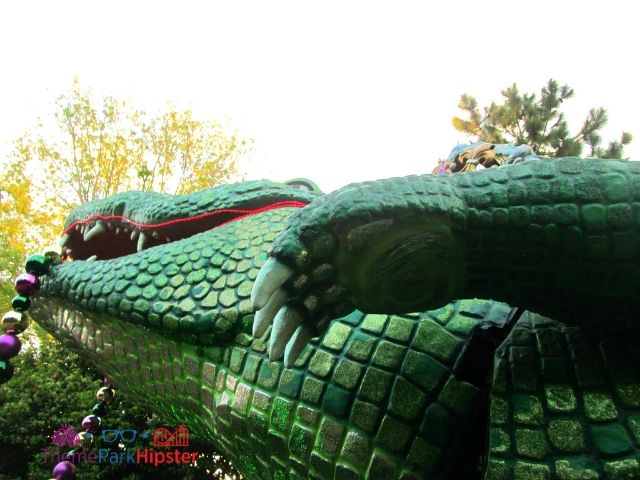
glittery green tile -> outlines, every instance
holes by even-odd
[[[538,388],[538,380],[536,370],[527,365],[516,364],[512,364],[511,367],[512,382],[515,389],[522,391],[536,391]]]
[[[577,406],[576,398],[572,387],[563,385],[549,385],[545,387],[545,397],[548,409],[552,412],[571,412],[575,410]]]
[[[500,359],[496,359],[494,366],[492,382],[494,392],[506,392],[507,388],[507,379],[509,372],[509,363],[505,360]]]
[[[420,471],[429,472],[435,469],[442,457],[442,452],[440,448],[428,443],[419,437],[416,437],[413,442],[410,448],[409,453],[406,458],[408,463]]]
[[[507,432],[500,428],[491,428],[490,433],[490,449],[491,453],[505,454],[509,451],[511,444],[510,436]]]
[[[491,398],[490,415],[490,419],[493,424],[502,424],[506,423],[509,417],[509,405],[507,401],[500,397],[493,394]]]
[[[320,415],[319,410],[300,405],[297,409],[296,414],[296,420],[303,424],[310,426],[315,426],[316,422]]]
[[[535,351],[533,347],[523,346],[511,346],[509,349],[509,361],[513,364],[520,364],[529,366],[534,367],[537,363],[537,356]]]
[[[308,477],[313,480],[323,478],[333,478],[334,474],[334,463],[324,458],[316,451],[312,451],[310,458],[310,463],[313,473],[314,471],[317,475],[312,474]]]
[[[597,465],[594,461],[585,457],[574,457],[567,460],[559,460],[555,462],[556,474],[559,480],[597,480],[601,477],[596,470]]]
[[[345,430],[344,426],[328,417],[324,417],[321,423],[316,440],[315,445],[323,455],[329,458],[335,457],[341,447],[342,439]]]
[[[331,350],[340,351],[343,347],[349,337],[352,329],[346,325],[336,322],[331,324],[329,329],[325,335],[323,340],[322,345]]]
[[[314,404],[318,404],[321,396],[324,385],[324,383],[312,377],[305,377],[304,380],[301,395],[301,399],[309,403]]]
[[[456,315],[451,318],[451,320],[445,324],[449,331],[459,334],[465,335],[469,335],[472,330],[478,325],[478,320],[461,315]]]
[[[543,421],[543,410],[541,401],[538,397],[531,395],[518,394],[513,396],[513,405],[514,417],[517,423],[525,425],[541,425]]]
[[[292,398],[296,398],[300,389],[302,383],[303,377],[303,372],[299,370],[285,369],[282,373],[279,384],[278,391],[282,394]]]
[[[410,339],[417,322],[414,320],[404,318],[397,316],[392,316],[389,322],[385,335],[391,339],[395,340],[402,343],[406,343]]]
[[[250,353],[245,363],[244,370],[242,374],[243,378],[247,381],[252,382],[254,381],[257,375],[258,368],[260,364],[261,359],[256,355]]]
[[[636,445],[640,445],[640,415],[629,415],[627,420],[629,428],[631,431],[635,440]]]
[[[357,363],[347,359],[339,360],[334,372],[333,381],[338,385],[348,389],[354,389],[359,381],[363,371],[363,367]]]
[[[327,352],[321,350],[317,350],[311,359],[309,366],[309,371],[315,375],[322,378],[326,377],[329,373],[335,362],[335,357]]]
[[[373,367],[369,367],[366,371],[361,384],[358,396],[376,403],[380,403],[385,399],[390,388],[393,376],[389,373]]]
[[[632,448],[632,443],[623,426],[618,424],[606,424],[602,425],[591,425],[590,428],[593,440],[600,451],[606,455],[615,455],[627,452]]]
[[[545,457],[548,450],[548,446],[544,432],[539,430],[525,429],[517,429],[515,433],[516,448],[519,455],[530,458],[537,459],[542,459]]]
[[[633,408],[640,408],[640,383],[636,381],[620,380],[614,378],[614,387],[621,400],[624,405]]]
[[[304,460],[307,459],[312,449],[315,431],[296,424],[294,424],[290,434],[289,445],[289,449],[292,454]]]
[[[322,410],[325,412],[338,418],[342,417],[346,414],[349,403],[351,392],[332,384],[329,384],[322,401]]]
[[[244,359],[246,355],[246,350],[238,348],[233,348],[231,356],[230,364],[229,368],[234,372],[239,374],[242,369]]]
[[[584,447],[584,436],[582,427],[579,422],[571,420],[553,420],[549,423],[548,430],[548,434],[552,445],[557,449],[568,452],[580,452]]]
[[[376,449],[372,457],[369,469],[365,478],[372,479],[390,479],[396,477],[396,467],[393,459],[380,449]]]
[[[352,423],[357,427],[362,429],[368,432],[372,432],[376,429],[378,420],[380,415],[380,409],[376,406],[372,404],[358,400],[356,400],[353,407],[351,418]]]
[[[365,467],[370,457],[370,441],[368,437],[360,433],[351,431],[347,433],[341,453],[341,457],[361,468]]]
[[[461,342],[456,337],[445,330],[436,323],[430,320],[421,319],[413,344],[413,348],[415,348],[431,355],[441,360],[447,361],[451,361],[460,348]]]
[[[514,478],[518,480],[551,480],[551,473],[549,467],[544,464],[537,464],[519,461],[515,463],[514,472]]]
[[[382,421],[379,429],[375,437],[374,441],[394,452],[401,452],[406,446],[410,436],[411,430],[409,426],[400,422],[388,415],[385,415]]]
[[[399,366],[406,351],[406,347],[398,345],[388,341],[383,340],[377,346],[372,360],[373,364],[382,367],[389,369],[393,369]]]
[[[342,480],[360,480],[361,476],[358,471],[349,466],[345,464],[337,463],[335,473],[335,478]]]
[[[393,387],[389,403],[389,410],[394,413],[408,420],[413,420],[417,418],[421,411],[426,401],[426,395],[407,381],[401,378],[397,378]]]
[[[587,229],[592,230],[603,230],[606,226],[606,210],[604,206],[599,204],[591,204],[585,205],[581,208],[581,214],[583,223]]]
[[[361,325],[361,328],[366,331],[375,334],[380,334],[384,328],[387,320],[387,315],[377,314],[367,314],[365,318]]]
[[[510,469],[507,464],[503,461],[491,459],[488,463],[484,478],[484,480],[508,480],[510,477]]]
[[[605,480],[617,480],[636,479],[640,478],[640,460],[636,459],[628,459],[615,461],[605,462],[604,466],[605,476]]]
[[[434,359],[425,354],[417,352],[413,350],[409,350],[406,355],[402,368],[402,372],[411,380],[419,385],[426,390],[433,390],[442,382],[444,377],[447,372],[446,368]]]
[[[450,442],[453,432],[457,431],[460,422],[456,418],[452,413],[448,411],[440,405],[436,403],[432,403],[426,410],[423,421],[420,427],[420,433],[429,441],[437,445],[446,445]]]
[[[584,404],[585,412],[588,418],[595,421],[604,421],[613,420],[618,417],[618,412],[610,396],[606,393],[592,392],[584,394]]]
[[[454,376],[450,376],[438,398],[438,402],[455,413],[462,415],[470,413],[472,403],[478,391],[478,388],[468,383],[457,380]]]
[[[364,361],[368,360],[374,347],[376,342],[376,338],[368,334],[357,331],[355,331],[347,345],[346,352],[347,356],[355,360]]]
[[[258,377],[258,385],[264,388],[273,388],[277,383],[280,371],[280,366],[277,362],[263,361]]]

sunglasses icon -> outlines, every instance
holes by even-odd
[[[120,430],[116,430],[104,429],[101,433],[101,439],[106,443],[114,443],[116,440],[121,439],[123,443],[129,443],[134,442],[137,436],[137,431],[132,429]]]

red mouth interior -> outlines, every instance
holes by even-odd
[[[270,210],[281,208],[301,208],[307,205],[297,201],[282,201],[254,209],[223,209],[204,213],[191,217],[174,219],[164,222],[152,224],[144,224],[133,221],[123,216],[111,216],[95,214],[81,221],[75,221],[65,229],[63,233],[70,235],[63,248],[63,254],[74,259],[87,259],[95,255],[100,260],[111,259],[138,252],[138,238],[141,233],[145,233],[144,249],[183,239],[212,229],[233,221]],[[102,231],[85,242],[82,229],[90,230],[99,220],[105,227]]]

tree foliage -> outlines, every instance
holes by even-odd
[[[574,97],[574,90],[566,84],[560,86],[557,81],[550,79],[542,89],[539,97],[534,93],[521,93],[515,83],[501,91],[503,103],[492,102],[488,107],[480,109],[475,98],[467,94],[461,95],[458,107],[465,112],[466,119],[454,117],[452,123],[456,129],[476,138],[491,143],[528,144],[536,154],[553,157],[576,156],[582,154],[584,146],[589,147],[588,156],[600,158],[622,158],[624,147],[632,141],[631,133],[623,132],[620,138],[609,143],[607,147],[602,147],[601,129],[606,125],[608,118],[607,110],[603,107],[592,108],[577,134],[571,135],[565,116],[561,109],[564,102]]]
[[[184,193],[211,186],[230,180],[236,172],[238,159],[250,151],[251,141],[226,132],[218,121],[207,119],[198,119],[190,109],[176,109],[172,106],[157,116],[149,117],[142,111],[131,107],[126,101],[109,96],[96,100],[89,89],[83,88],[76,78],[69,93],[57,97],[55,117],[55,135],[42,126],[16,140],[14,158],[28,164],[33,172],[42,172],[47,176],[43,181],[48,203],[64,210],[96,198],[102,198],[117,192],[132,189],[179,193]]]

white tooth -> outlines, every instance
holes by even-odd
[[[137,245],[137,251],[139,252],[143,250],[147,241],[147,238],[145,233],[144,232],[140,232]]]
[[[154,239],[158,239],[160,236],[160,235],[158,231],[154,231],[152,232],[152,236]]]
[[[133,229],[133,230],[130,237],[132,241],[135,241],[139,234],[139,231],[137,229]]]
[[[97,255],[93,255],[89,257],[85,260],[88,261],[95,261],[97,259]]]
[[[300,354],[311,339],[311,335],[308,329],[304,325],[300,325],[292,337],[286,345],[284,357],[284,363],[286,368],[292,368]]]
[[[115,234],[120,234],[121,230],[121,228],[120,227],[116,227],[115,232]]]
[[[106,222],[106,226],[108,229],[112,229],[112,223],[110,222]]]
[[[165,239],[167,243],[171,242],[171,239],[169,237],[165,237],[167,238]]]
[[[251,301],[254,309],[261,309],[266,303],[274,292],[284,284],[293,273],[291,269],[271,256],[261,269],[256,279],[251,295]]]
[[[105,230],[104,224],[100,221],[98,221],[94,226],[85,233],[83,233],[84,241],[86,242],[90,240],[97,235],[103,233]]]
[[[281,358],[288,342],[295,331],[302,321],[302,316],[297,310],[285,306],[279,311],[274,320],[269,343],[269,358],[271,362]]]
[[[266,305],[255,314],[253,325],[253,335],[256,339],[262,337],[278,311],[284,304],[287,298],[286,292],[279,288],[269,299]]]
[[[70,237],[70,235],[68,234],[64,234],[64,235],[60,237],[58,243],[61,246],[59,247],[64,247],[68,241]]]

